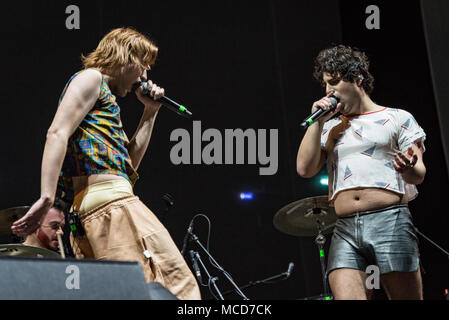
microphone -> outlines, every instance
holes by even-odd
[[[294,267],[294,263],[292,262],[290,262],[288,266],[288,268],[286,274],[286,278],[289,278]]]
[[[193,220],[194,222],[193,218],[192,221],[190,223],[184,238],[183,242],[183,246],[181,252],[182,256],[184,256],[187,245],[188,240],[192,232],[193,228]]]
[[[192,114],[185,106],[181,105],[176,102],[165,96],[161,96],[157,101],[161,103],[166,107],[177,114],[189,119],[191,118]],[[147,82],[140,82],[135,85],[135,89],[139,88],[137,87],[142,87],[143,91],[143,94],[153,99],[155,99],[154,98],[150,96],[150,89]]]
[[[197,262],[196,255],[197,253],[192,250],[189,251],[191,257],[192,263],[193,268],[196,276],[199,282],[202,283],[202,279],[199,267]]]
[[[324,110],[320,108],[311,115],[304,120],[300,125],[303,129],[306,129],[320,118],[325,115],[334,110],[337,106],[339,102],[339,98],[334,96],[330,96],[329,98],[331,101],[331,106],[328,110]]]

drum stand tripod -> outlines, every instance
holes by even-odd
[[[317,219],[318,234],[314,241],[318,248],[319,252],[320,261],[322,278],[323,286],[324,291],[322,292],[325,293],[321,295],[319,300],[330,300],[329,290],[326,272],[325,259],[324,246],[326,241],[326,237],[322,234],[323,229],[322,227],[322,223],[318,220]],[[325,229],[329,228],[330,227],[326,227]]]
[[[315,237],[315,243],[318,247],[321,267],[321,271],[323,286],[323,290],[320,296],[305,298],[305,300],[331,300],[330,293],[326,273],[324,247],[326,240],[324,234],[327,234],[330,229],[334,227],[337,221],[337,217],[334,209],[329,204],[328,195],[306,198],[288,204],[280,209],[273,218],[273,225],[280,231],[290,235],[302,237]]]

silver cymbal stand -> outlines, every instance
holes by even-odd
[[[326,273],[325,259],[324,246],[326,241],[326,237],[322,234],[322,230],[323,231],[331,226],[325,227],[323,230],[323,223],[319,220],[317,219],[318,234],[316,238],[315,239],[315,243],[317,246],[319,250],[320,263],[321,267],[322,278],[324,293],[324,298],[326,299],[330,297],[329,295],[329,291],[327,278]]]

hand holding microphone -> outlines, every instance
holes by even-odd
[[[137,82],[132,88],[135,92],[139,100],[146,106],[150,106],[156,110],[154,111],[158,111],[163,102],[157,101],[165,94],[165,90],[154,83],[150,80],[147,82]]]
[[[328,93],[325,97],[320,100],[315,102],[312,107],[312,114],[305,119],[300,125],[304,130],[314,123],[317,122],[323,123],[328,120],[334,115],[341,110],[341,104],[338,97],[333,96],[334,92],[333,90],[332,92]]]
[[[150,104],[157,105],[157,111],[160,107],[160,103],[166,107],[172,111],[186,118],[191,118],[192,114],[186,107],[176,102],[165,96],[165,90],[152,83],[151,80],[147,82],[138,82],[133,86],[133,90],[137,92],[136,93],[140,101],[145,104]]]

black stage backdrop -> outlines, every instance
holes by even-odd
[[[319,253],[312,238],[300,238],[281,233],[273,225],[273,217],[280,208],[299,199],[327,194],[327,187],[320,185],[319,178],[303,179],[296,175],[295,162],[297,149],[302,137],[298,124],[310,112],[311,104],[323,95],[320,86],[312,80],[313,59],[321,49],[341,42],[364,49],[372,61],[372,72],[377,81],[373,99],[379,104],[406,109],[413,113],[427,134],[425,161],[428,170],[425,182],[419,187],[420,196],[410,204],[416,227],[444,247],[448,249],[446,202],[448,191],[448,175],[445,164],[419,5],[418,1],[394,2],[368,1],[188,1],[48,1],[1,3],[2,70],[0,103],[3,111],[2,131],[4,149],[1,159],[0,189],[1,195],[0,208],[29,205],[38,198],[40,190],[40,167],[46,132],[53,118],[60,93],[69,77],[81,68],[80,55],[91,52],[103,35],[115,27],[130,26],[150,35],[160,49],[158,60],[150,74],[152,80],[165,88],[168,96],[185,104],[194,114],[194,121],[201,121],[202,132],[215,127],[224,137],[225,129],[278,129],[278,169],[275,175],[259,176],[259,165],[214,165],[173,165],[169,153],[175,143],[169,140],[174,129],[185,128],[193,138],[193,123],[163,108],[159,113],[148,152],[139,169],[140,178],[134,191],[161,219],[180,249],[189,222],[198,212],[208,216],[211,222],[210,250],[215,259],[231,274],[239,286],[285,272],[289,262],[296,263],[292,278],[282,282],[255,286],[244,291],[250,299],[296,299],[318,295],[323,291],[320,275]],[[426,299],[441,299],[445,288],[449,286],[447,257],[420,237],[421,254],[424,270],[424,291]],[[123,121],[128,136],[132,136],[140,118],[142,108],[135,95],[120,100]],[[365,11],[369,5],[377,5],[380,13],[380,30],[368,30],[365,23],[371,14]],[[68,30],[65,21],[72,14],[65,11],[70,4],[80,9],[80,29]],[[194,229],[203,244],[207,243],[208,226],[205,219],[196,220]],[[209,271],[219,276],[218,285],[223,292],[231,288],[222,275],[209,265]],[[167,213],[162,197],[166,192],[173,196],[174,204]],[[243,191],[254,192],[254,200],[245,202],[238,195]],[[204,299],[213,298],[206,287],[201,287]],[[227,298],[238,299],[238,295],[230,294]],[[385,298],[380,290],[376,296]],[[204,262],[207,256],[200,252]]]
[[[445,107],[449,102],[449,92],[447,89],[449,86],[449,80],[446,75],[449,73],[449,62],[447,58],[449,55],[449,41],[441,41],[441,39],[447,39],[449,32],[449,21],[447,17],[449,13],[449,2],[441,0],[426,1],[420,0],[425,35],[432,77],[438,117],[440,124],[440,128],[442,137],[443,149],[445,153],[446,164],[449,170],[449,110]]]

